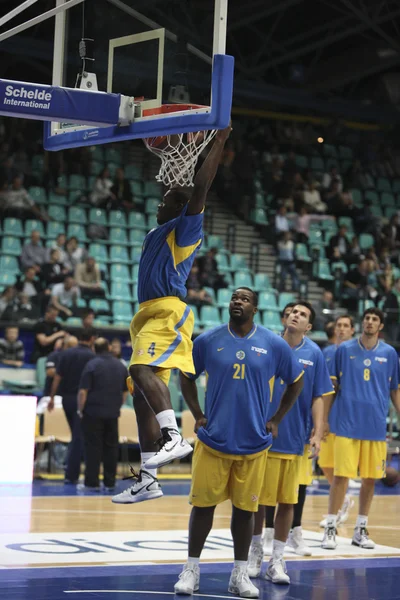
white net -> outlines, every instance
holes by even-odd
[[[161,160],[161,167],[156,179],[168,186],[193,186],[193,181],[197,162],[200,155],[216,134],[216,130],[208,130],[191,133],[168,135],[161,138],[147,138],[143,140],[147,148]]]

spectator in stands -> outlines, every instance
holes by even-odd
[[[94,206],[99,207],[105,207],[109,209],[117,204],[117,199],[115,195],[112,190],[113,183],[110,177],[110,173],[108,167],[105,167],[100,173],[97,177],[95,181],[93,190],[90,194],[90,201]]]
[[[127,367],[127,362],[123,359],[122,354],[122,347],[121,340],[116,337],[111,340],[110,347],[110,352],[115,358],[119,359],[121,363]]]
[[[390,219],[389,224],[383,227],[382,232],[383,242],[392,252],[397,251],[400,247],[400,231],[399,218],[398,214],[394,214]]]
[[[320,213],[324,213],[327,211],[327,207],[326,203],[321,200],[321,196],[319,190],[315,187],[315,183],[312,181],[307,184],[307,185],[305,190],[303,194],[303,200],[307,207],[313,212]]]
[[[394,286],[394,272],[391,263],[385,265],[384,269],[377,273],[377,282],[379,287],[379,291],[380,295],[385,296],[389,294]]]
[[[357,264],[359,261],[362,255],[362,251],[359,243],[359,239],[358,236],[354,236],[351,241],[350,243],[350,247],[346,256],[346,260],[348,264]]]
[[[350,244],[346,236],[347,232],[347,227],[343,225],[339,229],[338,233],[330,238],[328,249],[326,253],[329,260],[342,260],[346,261],[350,248]],[[337,248],[335,255],[334,254],[334,250]]]
[[[34,267],[36,272],[40,271],[41,266],[46,262],[46,251],[41,242],[41,236],[39,231],[33,230],[30,237],[31,241],[23,246],[21,255],[20,260],[22,269],[25,270],[29,267]]]
[[[38,321],[34,328],[35,339],[33,352],[31,358],[31,362],[34,363],[42,356],[48,356],[53,351],[55,343],[58,339],[63,338],[66,334],[61,325],[57,320],[59,310],[49,303],[45,313],[44,318]]]
[[[82,262],[86,259],[87,255],[87,250],[81,246],[79,246],[78,239],[74,237],[69,238],[66,244],[66,258],[65,263],[69,270],[73,273],[75,270],[76,265]]]
[[[316,316],[314,325],[314,329],[319,331],[323,331],[328,323],[332,321],[333,316],[333,312],[335,309],[335,303],[333,294],[330,290],[324,289],[322,295],[321,299],[313,302],[313,306],[316,313]]]
[[[16,309],[16,301],[17,291],[15,286],[8,286],[0,293],[0,320],[7,321],[11,320],[10,315],[12,315]]]
[[[392,342],[400,342],[400,278],[397,278],[391,290],[387,295],[384,302],[383,309],[385,316],[386,325],[385,328],[388,334],[389,338]]]
[[[89,256],[88,256],[84,262],[76,265],[74,277],[77,285],[78,285],[83,296],[89,298],[103,296],[104,298],[105,292],[101,285],[101,277],[100,270],[94,258]]]
[[[355,310],[357,309],[357,304],[358,300],[364,298],[366,299],[376,297],[377,294],[375,289],[369,285],[369,276],[371,272],[371,265],[373,267],[373,262],[366,259],[362,259],[355,269],[348,272],[345,277],[344,286],[344,291],[350,300],[348,303],[350,307]]]
[[[42,311],[42,305],[35,302],[28,295],[21,292],[22,293],[18,293],[16,300],[16,306],[14,314],[14,319],[19,321],[28,320],[37,321],[41,317]]]
[[[338,190],[341,194],[343,187],[343,183],[341,175],[339,174],[337,166],[332,166],[329,172],[324,173],[322,183],[323,188],[327,190],[331,188],[332,183],[335,181],[338,185]]]
[[[55,241],[50,248],[47,248],[46,253],[46,261],[49,262],[50,258],[50,254],[53,249],[58,250],[59,254],[59,263],[65,265],[67,260],[66,245],[66,236],[64,233],[60,233],[57,237]]]
[[[25,271],[24,278],[19,277],[15,285],[17,292],[23,294],[29,298],[29,302],[33,304],[41,310],[47,303],[51,292],[47,289],[44,289],[42,283],[37,277],[36,272],[34,267],[29,267]]]
[[[0,339],[0,363],[9,366],[18,367],[22,367],[24,363],[24,358],[25,354],[23,341],[19,340],[19,328],[15,326],[11,326],[6,327],[4,339]]]
[[[293,241],[291,232],[285,232],[283,235],[283,239],[278,242],[278,260],[281,270],[280,275],[279,290],[280,292],[284,291],[285,287],[286,278],[288,274],[291,276],[293,292],[299,290],[300,282],[296,270],[296,266],[295,245]]]
[[[323,215],[309,214],[308,207],[304,204],[302,204],[299,210],[299,214],[297,215],[295,223],[296,237],[296,241],[302,243],[308,243],[310,224],[316,222],[324,220],[334,220],[334,217],[327,215]]]
[[[125,178],[125,174],[124,169],[121,167],[116,169],[114,184],[111,190],[114,195],[116,199],[116,208],[122,209],[128,212],[135,209],[135,206],[129,180]]]
[[[219,273],[218,268],[218,264],[216,260],[216,256],[218,253],[218,248],[210,248],[206,254],[196,259],[199,270],[199,275],[198,275],[201,285],[213,288],[216,292],[222,288],[226,288],[228,284],[226,282],[222,274]]]
[[[341,206],[341,193],[339,189],[339,184],[337,180],[333,180],[329,188],[324,193],[324,200],[327,205],[329,213],[334,213],[338,206]]]
[[[72,276],[67,276],[63,283],[55,284],[51,293],[51,302],[61,314],[60,316],[64,319],[78,314],[77,306],[77,302],[80,297],[80,290]]]
[[[275,219],[275,229],[276,239],[278,240],[282,238],[284,233],[290,231],[289,221],[287,217],[287,210],[285,206],[280,206],[276,214]]]
[[[186,300],[188,304],[192,304],[197,306],[201,306],[214,303],[212,298],[203,287],[202,283],[200,279],[199,270],[198,264],[196,259],[193,264],[192,268],[190,272],[187,280],[186,285],[188,292],[187,298]]]
[[[40,275],[40,277],[43,283],[46,288],[51,288],[55,284],[63,282],[65,278],[69,271],[62,263],[59,250],[55,248],[50,250],[49,262],[43,263]]]
[[[363,208],[356,216],[355,221],[356,229],[358,233],[369,233],[378,239],[381,229],[381,223],[380,218],[375,216],[372,209],[373,204],[371,200],[365,200]]]
[[[3,217],[12,217],[24,219],[35,218],[44,221],[48,221],[49,217],[45,211],[41,211],[27,191],[23,186],[22,178],[20,176],[16,176],[13,180],[11,188],[0,193],[0,207]]]
[[[89,308],[84,311],[82,315],[82,327],[85,328],[92,328],[95,318],[95,312],[94,310]]]

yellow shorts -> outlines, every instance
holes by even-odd
[[[298,500],[298,492],[300,469],[300,463],[295,456],[289,454],[287,458],[282,458],[282,454],[270,452],[268,456],[263,485],[260,497],[260,504],[267,506],[275,506],[279,503],[290,504],[296,504]]]
[[[321,468],[334,468],[334,454],[335,434],[329,433],[327,437],[326,441],[322,441],[319,455],[318,459],[318,463]]]
[[[132,353],[130,365],[142,364],[158,368],[157,375],[168,385],[170,374],[170,370],[175,368],[188,373],[195,373],[192,355],[192,337],[194,325],[194,317],[190,307],[176,297],[166,297],[145,302],[140,305],[138,311],[132,320],[130,327],[130,331],[132,346]]]
[[[312,461],[310,457],[310,445],[305,445],[304,452],[303,456],[298,456],[296,459],[300,464],[299,485],[310,485],[313,480]]]
[[[191,505],[199,507],[208,507],[215,506],[229,499],[236,508],[251,512],[258,512],[259,498],[263,481],[267,458],[268,450],[251,455],[242,456],[226,454],[213,450],[198,440],[195,445],[192,466],[192,480],[189,501]]]
[[[385,441],[370,441],[353,439],[344,437],[336,436],[334,451],[334,475],[350,478],[357,477],[359,471],[360,478],[380,479],[385,476],[386,468],[387,445]]]

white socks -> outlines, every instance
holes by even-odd
[[[172,409],[168,409],[160,412],[155,416],[161,429],[166,428],[173,429],[179,431],[174,411]]]
[[[280,560],[282,560],[286,543],[278,540],[274,539],[273,543],[272,560],[274,562]]]
[[[326,518],[326,527],[332,527],[336,528],[337,522],[337,515],[328,514]]]
[[[355,528],[366,528],[368,523],[368,516],[362,515],[358,515],[357,517],[356,524]]]
[[[154,452],[141,452],[141,470],[143,470],[150,474],[154,477],[156,478],[157,476],[157,469],[149,469],[144,467],[145,463],[157,453]]]
[[[247,570],[248,561],[246,561],[234,560],[234,568],[238,568],[242,570],[245,569]]]
[[[199,565],[200,557],[188,557],[187,564],[191,566],[197,565],[197,566]]]
[[[252,536],[252,540],[251,544],[254,545],[262,544],[262,536],[261,534],[259,535],[254,535]]]

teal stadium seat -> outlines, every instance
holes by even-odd
[[[142,178],[142,172],[141,168],[136,165],[132,164],[129,164],[124,167],[125,175],[126,179],[141,180]]]
[[[118,245],[129,245],[127,234],[127,229],[118,227],[114,227],[110,229],[109,238],[110,243]]]
[[[121,281],[111,281],[111,291],[110,296],[111,300],[116,300],[123,301],[123,300],[132,302],[133,298],[131,295],[130,287],[128,283]]]
[[[347,217],[341,216],[343,217],[339,217],[338,222],[339,226],[346,226],[348,230],[349,231],[353,231],[353,221],[351,217]]]
[[[4,219],[3,224],[3,231],[4,235],[8,235],[12,236],[23,237],[24,235],[22,221],[18,219],[9,217]]]
[[[134,181],[130,180],[130,188],[135,200],[139,197],[143,197],[143,186],[141,181]]]
[[[283,328],[280,318],[279,312],[273,311],[264,311],[263,313],[263,317],[262,319],[264,327],[265,327],[274,331],[280,330],[284,329]]]
[[[296,301],[296,297],[294,294],[286,292],[282,292],[279,296],[279,310],[282,311],[287,304],[291,302],[295,302]]]
[[[389,179],[385,177],[379,177],[377,181],[377,190],[381,192],[391,192],[392,190],[391,184]]]
[[[111,180],[115,178],[116,171],[120,166],[120,164],[115,162],[108,162],[107,167],[109,170]]]
[[[110,251],[110,261],[113,263],[117,263],[124,264],[122,263],[130,264],[130,259],[128,255],[128,251],[126,246],[114,245],[112,245]]]
[[[129,232],[129,242],[131,246],[139,247],[141,248],[142,247],[145,235],[144,231],[137,229],[131,229]]]
[[[303,243],[300,243],[296,244],[296,257],[298,261],[303,262],[311,262],[312,259],[309,255],[307,245]],[[333,236],[333,231],[332,234]]]
[[[16,256],[2,255],[0,258],[0,273],[18,274],[20,272],[18,260]]]
[[[45,231],[44,226],[42,221],[34,219],[28,219],[25,223],[24,231],[24,235],[29,238],[33,230],[34,231],[39,231],[40,235],[45,238]]]
[[[379,205],[380,200],[379,199],[379,194],[375,191],[371,190],[367,190],[364,195],[365,199],[371,201],[373,205]]]
[[[123,212],[119,210],[111,210],[109,216],[109,226],[112,227],[117,227],[126,228],[127,226],[126,216],[125,216],[124,212]]]
[[[21,256],[22,248],[20,240],[18,237],[9,236],[5,236],[2,238],[1,253],[4,255]]]
[[[110,163],[118,163],[118,164],[122,163],[122,157],[121,152],[117,149],[111,147],[109,148],[105,147],[105,162]]]
[[[144,194],[147,198],[152,196],[157,198],[161,198],[162,194],[162,185],[153,180],[152,181],[148,181],[144,182]]]
[[[90,149],[91,159],[95,161],[102,162],[104,162],[104,150],[102,146],[91,146]]]
[[[107,263],[109,260],[107,248],[105,245],[97,243],[91,243],[89,246],[88,251],[90,256],[94,258],[98,263]]]
[[[129,217],[128,224],[130,228],[133,228],[145,231],[148,231],[148,228],[145,216],[143,213],[135,212],[130,212]]]
[[[380,218],[383,216],[383,212],[381,206],[371,206],[370,208],[373,216]]]
[[[271,286],[270,279],[268,275],[264,273],[256,273],[254,277],[254,287],[253,289],[258,292],[265,291],[271,288]]]
[[[348,268],[345,262],[343,261],[336,261],[331,264],[331,272],[334,273],[338,270],[342,273],[345,274],[348,272]]]
[[[337,158],[337,151],[335,146],[333,145],[328,144],[324,143],[323,146],[323,152],[325,156],[333,158]]]
[[[112,264],[110,268],[110,277],[111,281],[117,281],[130,282],[131,280],[129,269],[126,264]]]
[[[362,250],[366,250],[374,246],[375,242],[374,238],[372,235],[367,233],[360,234],[359,241],[360,249]]]
[[[83,175],[77,174],[72,174],[69,176],[68,183],[68,189],[71,190],[83,190],[87,189],[87,184],[86,179]]]
[[[361,190],[357,188],[352,188],[350,191],[355,205],[359,207],[363,205],[363,195]]]
[[[85,208],[73,206],[69,208],[68,213],[68,222],[71,223],[76,223],[82,225],[86,225],[87,223],[87,216]]]
[[[61,194],[58,194],[54,192],[50,192],[49,195],[49,205],[52,205],[67,206],[68,202],[68,200],[66,196]]]
[[[265,310],[270,311],[279,311],[276,296],[274,292],[261,292],[259,295],[259,300],[258,307],[261,311]]]
[[[65,221],[60,222],[58,221],[49,221],[47,225],[47,238],[53,240],[61,233],[65,233]]]
[[[141,248],[137,247],[133,247],[132,249],[131,247],[130,257],[131,255],[131,262],[134,264],[139,264],[141,257]]]
[[[110,312],[110,307],[109,302],[105,299],[100,299],[94,298],[96,299],[91,299],[89,302],[89,308],[93,309],[94,310],[96,314],[106,314]]]
[[[394,179],[392,183],[392,192],[395,193],[399,193],[400,191],[400,179]]]
[[[2,272],[0,269],[0,288],[5,289],[3,288],[11,285],[14,285],[16,280],[16,274],[11,272]]]
[[[396,205],[395,198],[393,194],[388,192],[383,192],[381,195],[381,204],[383,207],[390,206],[394,206]]]
[[[29,194],[36,204],[41,205],[47,204],[47,194],[45,188],[38,186],[32,186],[28,188],[28,192]]]
[[[157,198],[150,197],[146,199],[145,204],[145,213],[148,214],[156,214],[158,210],[158,207],[160,203],[160,199],[158,198]]]
[[[243,287],[241,286],[246,287],[252,288],[253,286],[253,279],[251,274],[247,271],[239,271],[234,273],[234,288]]]
[[[96,160],[92,160],[90,164],[90,171],[92,176],[96,177],[100,174],[104,167],[104,163],[102,159],[101,161]]]
[[[149,231],[157,227],[158,226],[156,214],[149,214],[147,220],[147,231]]]
[[[108,225],[107,220],[107,214],[105,210],[97,208],[92,208],[89,212],[89,223],[94,224],[102,226],[106,226]]]
[[[220,315],[217,307],[213,306],[203,306],[201,309],[201,320],[203,327],[208,328],[219,326],[221,323]]]
[[[352,160],[353,156],[353,152],[351,148],[346,146],[339,146],[339,154],[340,158],[345,159]]]
[[[392,206],[386,206],[384,209],[384,214],[387,219],[391,219],[392,216],[398,213],[398,209],[396,207]]]
[[[139,264],[134,264],[132,270],[132,279],[134,283],[137,283],[138,280]]]
[[[217,235],[208,235],[206,239],[206,247],[210,249],[211,248],[217,248],[220,252],[223,247],[223,243],[221,238]]]
[[[227,254],[217,254],[215,257],[218,267],[218,271],[221,273],[230,272],[231,269],[229,263]]]
[[[87,242],[86,231],[85,233],[85,228],[82,224],[72,223],[68,225],[67,232],[67,236],[70,237],[75,237],[81,242]]]
[[[337,225],[335,220],[331,219],[325,219],[320,222],[320,224],[321,228],[325,231],[332,231],[336,233],[337,233],[338,229]]]
[[[264,193],[260,192],[257,192],[255,195],[255,202],[256,208],[260,208],[264,209],[265,207],[265,198]]]
[[[250,221],[255,224],[264,226],[268,225],[268,221],[266,211],[262,208],[256,208],[251,210],[250,217]]]
[[[325,281],[332,281],[335,279],[334,278],[331,273],[330,266],[328,261],[319,261],[318,266],[318,279]]]
[[[67,219],[66,211],[63,206],[53,205],[49,205],[47,211],[50,218],[56,220],[54,221],[65,222]]]
[[[220,308],[225,308],[229,306],[231,300],[232,294],[231,290],[227,289],[219,289],[217,293],[217,306]]]
[[[231,261],[230,259],[231,271],[234,272],[240,270],[245,271],[249,271],[249,269],[245,259],[243,255],[235,253],[231,255]]]
[[[320,246],[324,245],[324,240],[323,235],[321,230],[315,231],[317,230],[310,229],[309,234],[309,240],[308,242],[311,247],[316,246]]]
[[[315,156],[311,158],[311,168],[314,172],[318,172],[323,173],[325,170],[325,165],[324,160],[320,157]]]
[[[120,321],[129,323],[131,320],[134,313],[131,306],[130,302],[118,301],[114,301],[112,307],[114,321]]]

